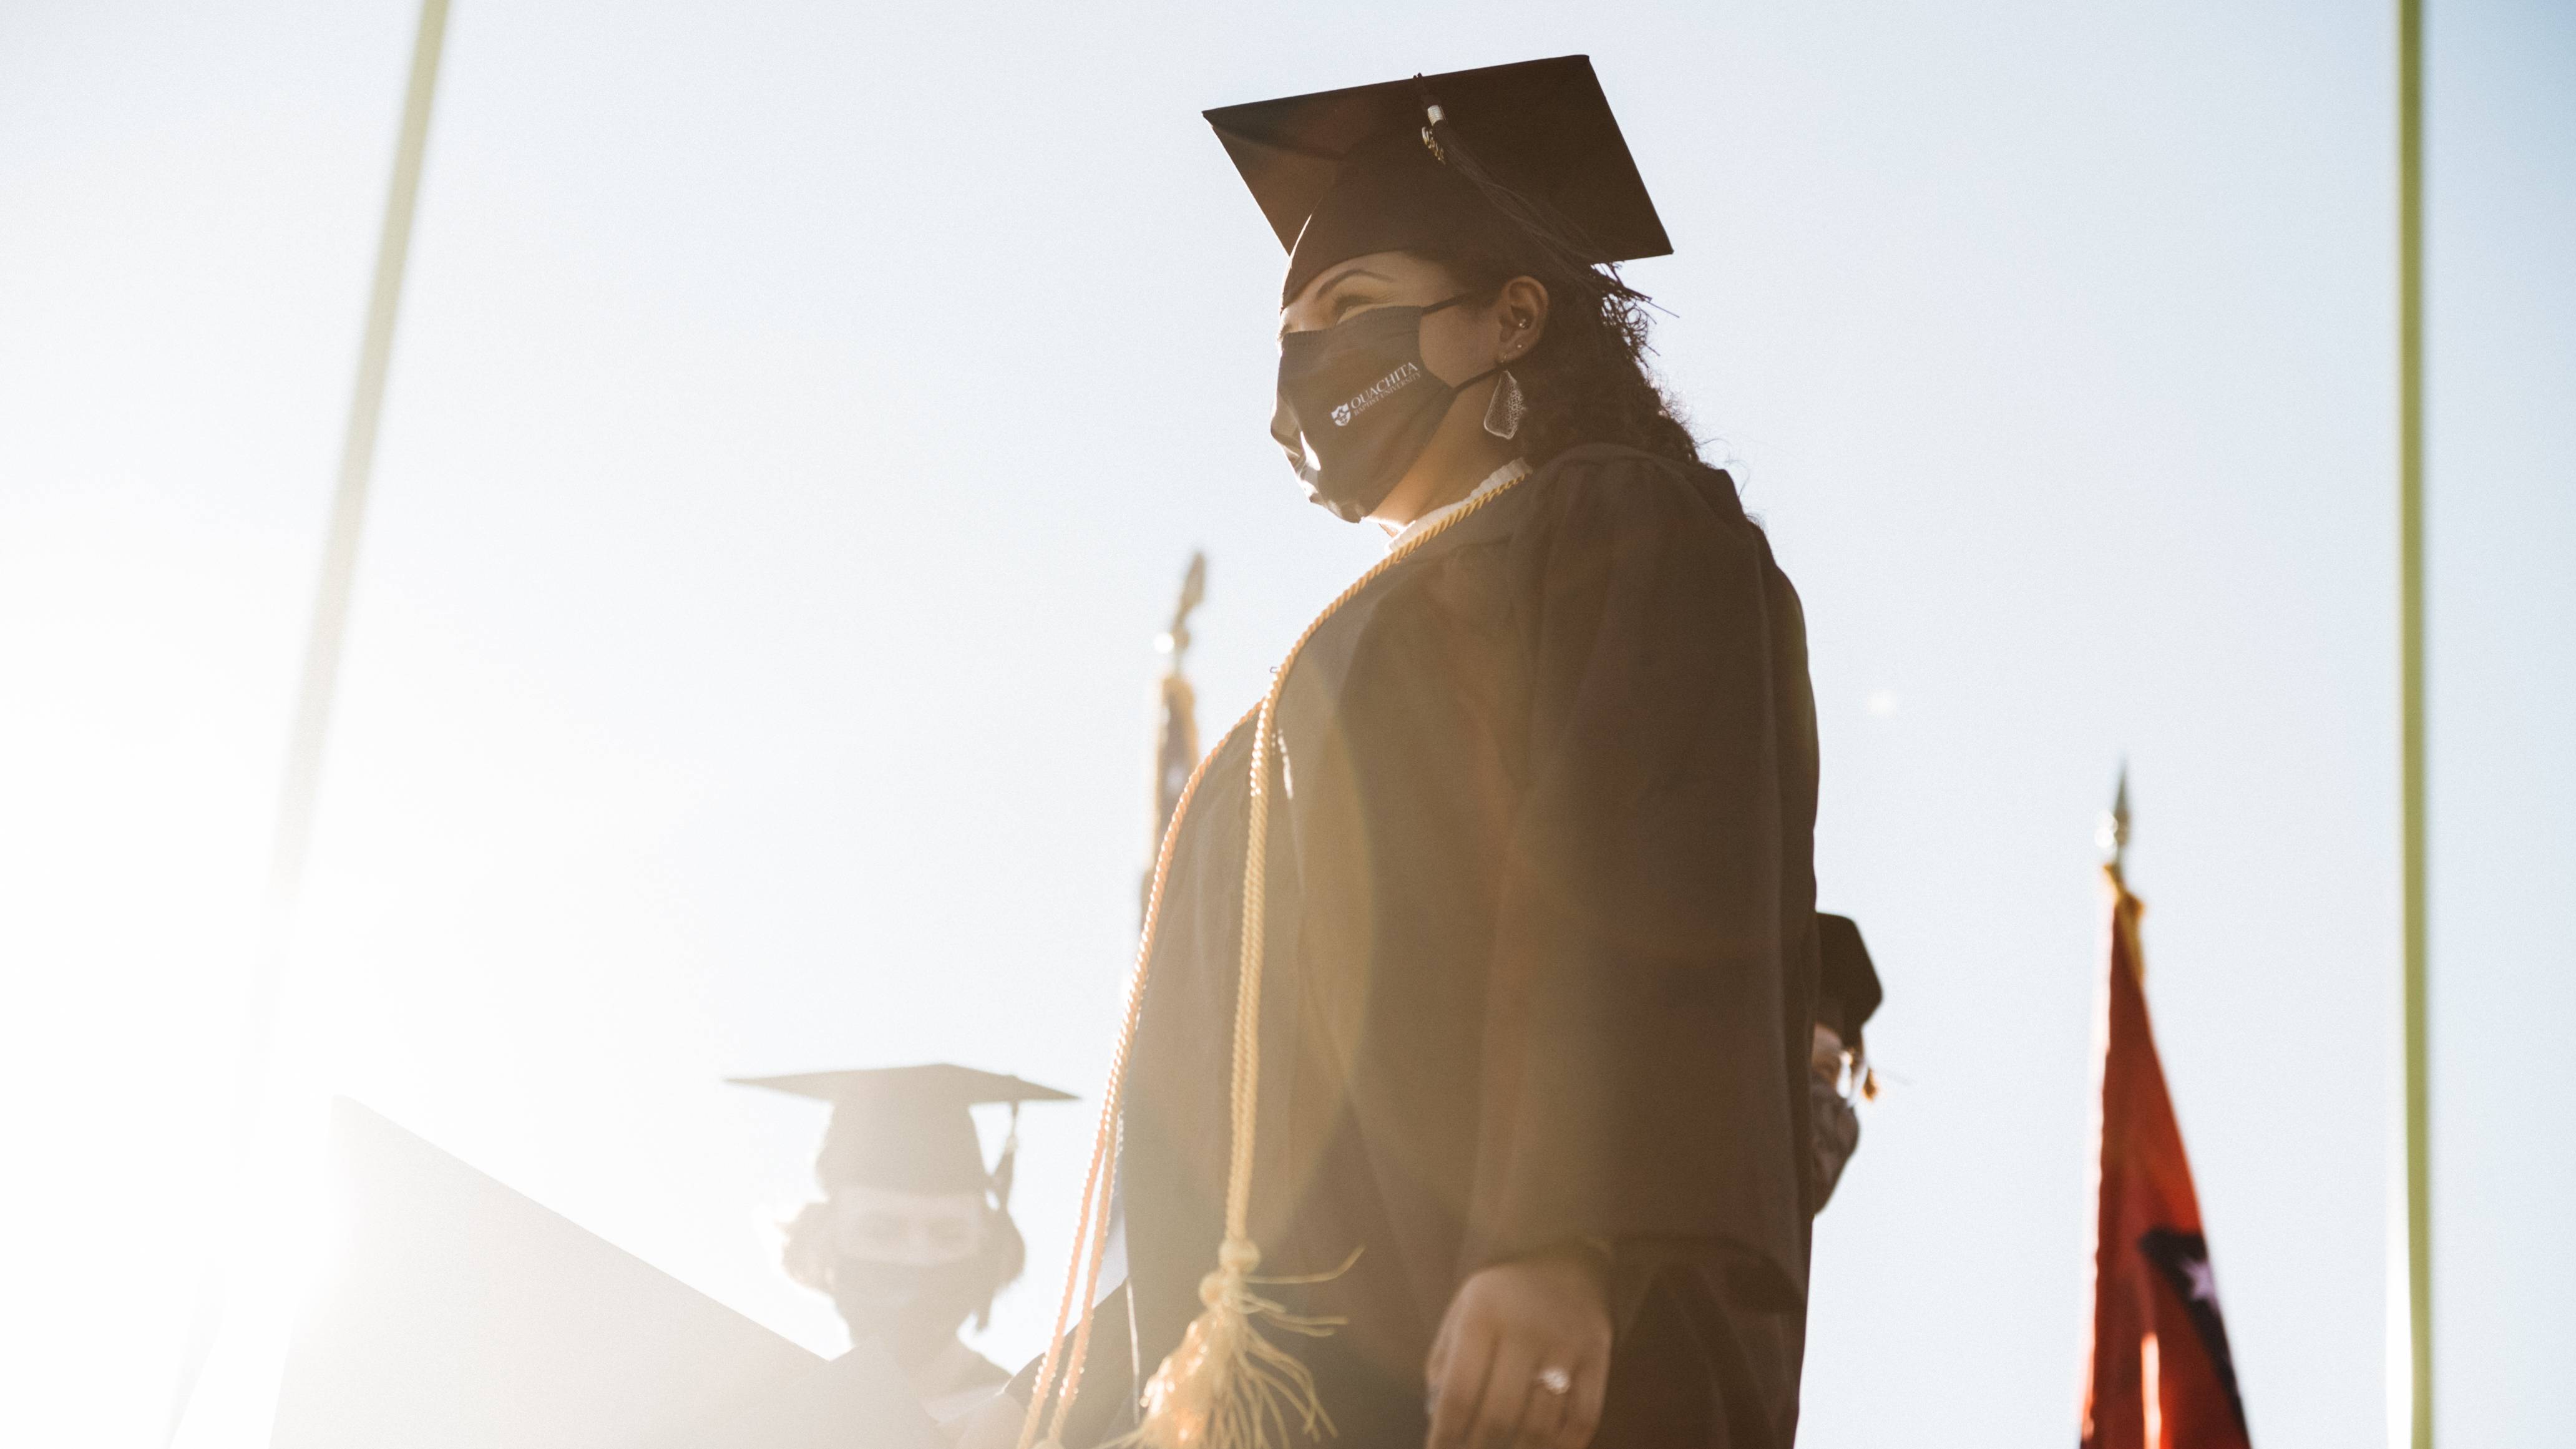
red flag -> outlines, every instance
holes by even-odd
[[[2143,960],[2137,928],[2141,909],[2114,865],[2107,872],[2112,892],[2108,984],[2108,1028],[2102,1071],[2095,1300],[2082,1432],[2083,1449],[2248,1449],[2249,1438],[2189,1167],[2164,1080],[2142,991]]]

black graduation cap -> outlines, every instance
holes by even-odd
[[[1541,240],[1585,263],[1608,263],[1668,254],[1672,249],[1588,59],[1577,55],[1434,75],[1219,108],[1204,112],[1291,258],[1282,305],[1326,267],[1372,251],[1434,249],[1480,241],[1490,245]]]
[[[1820,912],[1817,916],[1820,968],[1817,1020],[1835,1030],[1849,1048],[1860,1050],[1863,1026],[1882,1002],[1882,987],[1857,924],[1848,917]]]
[[[1071,1100],[1073,1095],[1012,1077],[944,1063],[907,1067],[836,1071],[758,1078],[728,1079],[734,1084],[760,1087],[832,1103],[833,1111],[817,1161],[817,1174],[826,1187],[851,1184],[919,1192],[994,1191],[1007,1201],[1010,1152],[1006,1148],[1002,1167],[986,1171],[969,1107],[982,1104],[1023,1102]]]

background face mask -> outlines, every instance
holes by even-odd
[[[1375,509],[1423,452],[1460,389],[1493,374],[1494,368],[1454,385],[1443,382],[1422,363],[1420,319],[1465,300],[1464,294],[1424,307],[1380,306],[1327,329],[1284,335],[1272,435],[1281,443],[1313,501],[1347,521],[1359,521]]]
[[[991,1297],[994,1267],[983,1255],[935,1266],[885,1263],[843,1258],[832,1267],[831,1288],[835,1305],[854,1338],[873,1337],[884,1343],[900,1364],[919,1363],[946,1345],[968,1318]]]

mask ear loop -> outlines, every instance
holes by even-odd
[[[1507,441],[1516,437],[1526,412],[1525,396],[1513,373],[1506,369],[1501,371],[1500,380],[1492,395],[1482,422],[1483,429],[1491,436]]]

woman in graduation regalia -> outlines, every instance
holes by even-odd
[[[1817,967],[1811,840],[1818,762],[1799,602],[1725,474],[1707,467],[1644,366],[1644,302],[1609,265],[1671,250],[1587,60],[1574,56],[1221,109],[1208,116],[1289,253],[1275,432],[1316,503],[1391,533],[1390,555],[1322,616],[1279,672],[1272,694],[1204,763],[1166,845],[1086,1219],[1094,1246],[1068,1286],[1069,1332],[1014,1385],[1020,1443],[1276,1446],[1337,1438],[1352,1445],[1785,1446],[1794,1438],[1814,1176],[1807,1079]],[[1100,1274],[1114,1183],[1128,1281]]]

